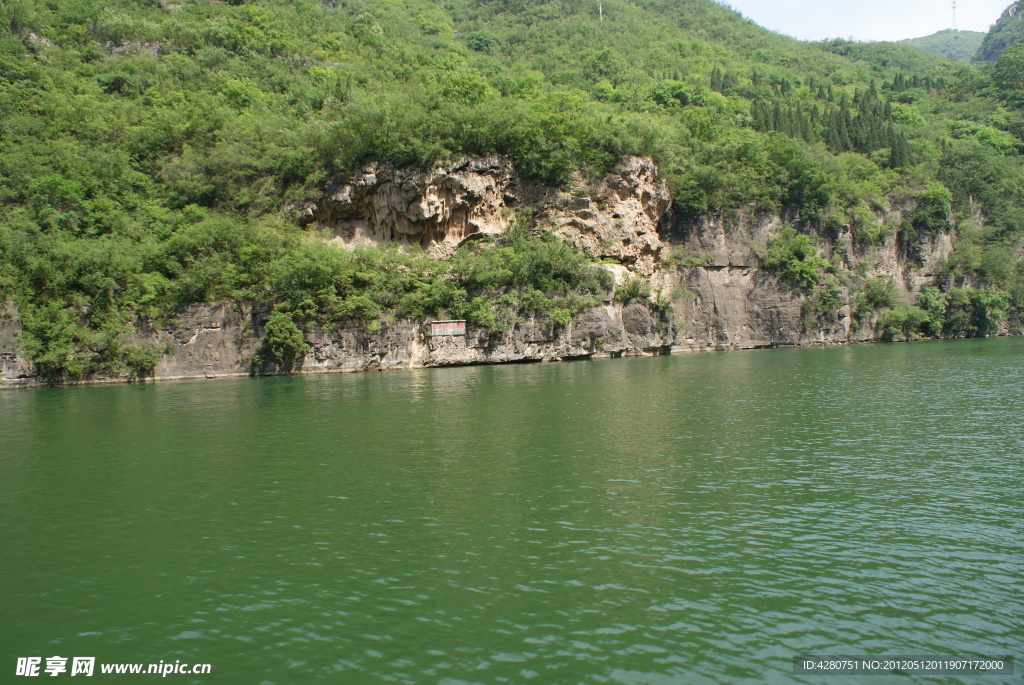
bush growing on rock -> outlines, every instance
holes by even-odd
[[[804,290],[812,290],[821,280],[824,274],[829,268],[829,263],[820,256],[818,248],[809,236],[798,232],[792,227],[787,225],[777,237],[769,243],[766,253],[761,262],[762,267],[773,273],[782,281],[793,287]]]
[[[271,362],[284,367],[291,367],[297,359],[304,355],[309,349],[302,332],[289,315],[283,312],[274,312],[267,322],[263,339],[258,357],[260,363]]]
[[[895,280],[890,276],[881,276],[867,279],[861,294],[861,300],[864,308],[868,310],[875,310],[892,307],[896,304],[898,295]]]
[[[879,316],[878,325],[886,337],[890,339],[898,335],[916,335],[924,333],[930,328],[932,320],[928,312],[914,305],[902,303],[893,308],[886,310]]]

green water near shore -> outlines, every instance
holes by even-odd
[[[0,393],[0,569],[3,579],[0,682],[14,682],[16,657],[95,656],[98,662],[210,662],[208,676],[168,675],[175,683],[420,683],[1021,682],[1021,676],[932,679],[796,676],[791,661],[795,654],[1024,655],[1024,497],[1024,339],[996,339],[819,349],[779,350],[575,363],[424,370],[385,374],[226,380]],[[154,679],[96,674],[99,682],[144,682]]]

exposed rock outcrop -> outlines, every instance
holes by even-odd
[[[0,305],[0,388],[7,386],[13,386],[32,382],[36,377],[34,366],[25,354],[18,343],[18,339],[21,332],[21,324],[17,309],[12,302],[2,301]]]
[[[549,225],[555,233],[592,257],[617,261],[639,275],[649,279],[660,267],[660,255],[665,246],[659,234],[659,226],[670,206],[671,198],[665,183],[659,176],[652,160],[640,157],[626,157],[588,194],[578,181],[572,193],[558,195],[553,202],[542,208],[537,217],[539,226]]]
[[[131,41],[123,43],[119,42],[107,41],[103,46],[107,53],[112,56],[128,54],[145,54],[155,57],[159,57],[163,50],[165,44],[158,42],[147,42]]]
[[[449,253],[467,240],[489,234],[499,234],[507,228],[511,209],[522,206],[522,185],[518,180],[509,161],[498,157],[467,160],[425,172],[394,168],[383,163],[364,166],[351,181],[331,190],[321,199],[300,208],[300,224],[324,226],[332,231],[333,239],[350,246],[386,242],[421,246],[439,256]]]
[[[466,336],[430,337],[428,325],[420,321],[381,322],[376,331],[355,325],[329,329],[313,328],[305,332],[310,351],[290,371],[312,374],[497,363],[649,355],[669,352],[672,340],[667,326],[646,307],[638,304],[607,303],[580,313],[567,327],[529,318],[508,331],[491,331],[470,325]],[[155,379],[213,378],[283,373],[275,364],[257,367],[252,364],[263,332],[259,315],[244,316],[229,302],[183,307],[176,323],[161,330],[151,329],[139,333],[138,340],[156,346],[163,354],[151,377]],[[44,384],[28,360],[14,351],[13,336],[18,327],[13,316],[0,321],[2,387],[30,387]],[[124,382],[128,375],[95,375],[81,381],[91,383]]]
[[[841,306],[832,319],[806,316],[804,309],[809,295],[788,287],[759,267],[761,255],[786,222],[777,214],[733,212],[730,218],[720,214],[705,215],[696,221],[664,226],[677,253],[701,263],[690,266],[664,266],[651,281],[662,293],[671,293],[677,337],[673,342],[674,349],[732,349],[879,341],[882,333],[875,328],[875,315],[868,314],[863,322],[855,321],[852,293],[873,277],[892,277],[902,301],[911,302],[922,289],[934,283],[939,267],[952,251],[952,233],[922,237],[911,246],[901,246],[893,232],[880,245],[857,245],[848,226],[844,226],[822,246],[825,258],[836,259],[845,271],[846,284],[840,292]]]
[[[330,190],[323,198],[300,207],[300,223],[329,229],[334,239],[347,246],[385,242],[420,246],[438,257],[449,254],[466,241],[506,231],[515,211],[528,210],[537,226],[553,231],[593,257],[615,259],[648,278],[657,270],[658,256],[664,246],[657,229],[672,200],[652,161],[639,157],[626,157],[592,190],[578,177],[566,191],[520,180],[509,160],[497,157],[464,160],[424,172],[376,164],[364,166],[350,181]]]

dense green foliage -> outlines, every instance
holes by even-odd
[[[928,36],[905,40],[900,42],[909,44],[936,55],[949,59],[961,61],[970,61],[975,57],[981,47],[986,34],[981,32],[971,31],[960,31],[952,29],[945,29]]]
[[[830,269],[830,264],[820,256],[818,249],[809,236],[797,233],[791,226],[786,226],[778,237],[769,243],[766,253],[761,262],[762,267],[774,273],[783,281],[799,289],[811,290],[819,284]]]
[[[548,233],[532,234],[515,227],[493,243],[478,242],[464,245],[451,260],[433,261],[421,253],[410,253],[396,247],[360,248],[350,252],[319,240],[305,240],[283,251],[270,269],[268,303],[276,302],[276,312],[286,313],[300,325],[332,325],[355,319],[372,327],[380,315],[422,317],[463,318],[487,328],[504,329],[515,325],[524,315],[537,314],[566,325],[573,314],[595,303],[593,295],[610,288],[610,274],[590,263],[587,258]],[[245,299],[260,297],[254,292]]]
[[[290,316],[284,312],[274,312],[267,321],[265,328],[265,334],[261,343],[260,362],[272,362],[286,367],[292,365],[295,359],[309,350],[301,331]]]
[[[1005,49],[1024,36],[1024,0],[1018,0],[1012,3],[985,36],[974,58],[979,61],[996,61]]]
[[[1005,313],[1009,297],[1004,293],[998,293],[988,289],[968,290],[955,287],[944,293],[933,286],[921,292],[915,305],[891,302],[888,309],[882,312],[877,321],[884,334],[890,337],[917,335],[986,335],[996,330]]]
[[[857,308],[863,308],[869,311],[885,308],[890,308],[896,305],[898,300],[898,294],[893,277],[874,277],[866,280]]]
[[[761,260],[762,267],[776,276],[785,285],[806,295],[802,310],[807,326],[813,321],[823,322],[834,321],[837,310],[843,305],[840,298],[842,279],[835,264],[826,260],[821,256],[819,248],[808,235],[798,233],[792,226],[787,225],[769,244]]]
[[[989,69],[955,65],[909,46],[838,41],[810,45],[772,34],[710,0],[606,0],[602,23],[593,5],[574,1],[456,0],[441,5],[425,0],[189,2],[166,6],[153,0],[3,0],[0,17],[0,298],[16,301],[25,324],[24,343],[41,369],[52,375],[152,366],[155,352],[131,346],[134,328],[158,324],[181,304],[226,298],[276,309],[296,326],[355,320],[371,325],[382,316],[444,313],[499,328],[532,311],[563,323],[603,285],[583,258],[556,242],[519,232],[497,246],[467,248],[450,264],[388,249],[345,253],[301,232],[287,210],[291,202],[316,195],[327,181],[370,159],[420,166],[461,154],[506,153],[527,175],[560,184],[575,170],[598,175],[623,153],[651,155],[669,182],[680,215],[744,207],[793,212],[804,234],[850,223],[860,245],[875,244],[896,229],[903,240],[982,217],[979,227],[963,230],[942,287],[981,283],[1012,295],[1011,312],[1024,307],[1016,250],[1024,232],[1024,89],[1014,48]],[[792,264],[778,254],[780,274],[816,292],[823,312],[832,306],[835,284],[809,255]],[[291,329],[277,316],[266,358],[282,362],[303,349]],[[912,208],[907,222],[876,222],[898,208]]]

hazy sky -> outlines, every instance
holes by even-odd
[[[896,40],[928,35],[942,29],[952,28],[953,20],[952,0],[722,0],[722,4],[726,4],[761,25],[774,31],[805,40],[816,40],[828,37],[854,38],[858,40]],[[958,0],[956,14],[957,28],[963,30],[986,31],[1013,0]]]

